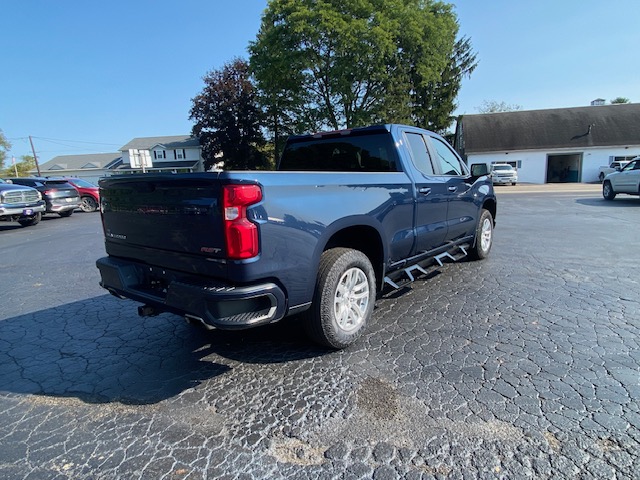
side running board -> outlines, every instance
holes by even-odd
[[[404,273],[408,279],[400,282],[398,282],[404,284],[414,282],[416,278],[412,272],[417,271],[423,275],[428,275],[429,273],[421,264],[425,266],[435,261],[441,268],[443,265],[443,259],[449,259],[454,262],[456,262],[469,255],[464,245],[460,245],[452,252],[448,251],[426,259],[418,263],[405,268],[400,271]],[[400,289],[401,285],[393,281],[389,276],[385,276],[384,283],[389,285],[394,289]]]

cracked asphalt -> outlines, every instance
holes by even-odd
[[[408,479],[529,478],[640,479],[640,256],[636,251],[640,234],[640,198],[619,196],[614,202],[604,202],[596,185],[577,189],[496,187],[499,201],[494,248],[486,261],[449,264],[398,292],[390,292],[379,300],[368,332],[356,345],[342,352],[328,352],[309,343],[294,318],[273,326],[239,332],[205,332],[172,315],[139,319],[134,302],[109,297],[99,286],[95,260],[104,254],[99,214],[78,213],[69,218],[47,218],[38,225],[24,229],[13,223],[0,224],[0,479],[286,479]]]

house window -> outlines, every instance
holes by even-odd
[[[154,151],[154,159],[166,159],[166,153],[163,149],[162,151]]]
[[[174,150],[174,158],[177,159],[184,159],[184,151],[182,150]]]

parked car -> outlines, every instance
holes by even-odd
[[[633,195],[640,195],[640,156],[637,156],[619,171],[608,174],[605,178],[603,184],[603,197],[607,200],[613,200],[617,194],[622,193]]]
[[[42,199],[40,192],[33,188],[25,186],[12,184],[0,179],[0,220],[5,221],[16,221],[24,227],[37,224],[41,219],[42,214],[45,210],[45,203]]]
[[[23,177],[19,178],[8,178],[12,183],[18,185],[23,185],[37,189],[41,194],[46,204],[46,213],[56,213],[62,217],[68,217],[72,215],[74,210],[80,207],[81,202],[78,190],[65,179],[56,179],[41,177]]]
[[[491,172],[491,177],[494,184],[506,184],[511,183],[511,185],[516,185],[518,180],[518,176],[517,171],[512,165],[505,163],[497,163],[492,165]]]
[[[598,177],[601,182],[603,182],[605,177],[610,173],[614,172],[619,171],[626,166],[630,162],[626,161],[613,161],[610,165],[606,166],[601,166],[599,169],[599,173]]]
[[[99,187],[83,179],[77,178],[66,178],[67,181],[77,189],[80,194],[81,200],[80,209],[85,212],[93,212],[97,210],[99,206]]]

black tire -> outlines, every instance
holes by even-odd
[[[66,210],[68,211],[60,212],[58,213],[60,217],[69,217],[73,214],[74,210]]]
[[[81,200],[82,200],[81,206],[80,207],[83,212],[94,212],[98,209],[98,204],[94,198],[90,196],[83,196]]]
[[[603,191],[602,189],[604,199],[607,200],[611,200],[615,199],[616,195],[616,192],[614,191],[610,181],[606,180],[603,184]]]
[[[510,185],[515,186],[516,184],[516,182],[512,182],[512,184]]]
[[[599,175],[599,178],[600,182],[603,182],[605,177],[604,173],[602,171]]]
[[[493,231],[494,223],[492,215],[488,210],[482,208],[476,228],[474,243],[469,254],[470,258],[474,260],[480,260],[485,258],[488,256],[492,246],[493,240]]]
[[[376,283],[374,270],[368,257],[358,250],[343,248],[335,248],[325,251],[322,255],[319,267],[312,306],[303,315],[306,330],[311,339],[321,345],[335,349],[343,349],[354,343],[366,328],[372,314],[376,297]]]
[[[18,221],[22,227],[32,226],[38,224],[40,221],[42,217],[42,213],[39,212],[37,213],[31,217],[23,219],[18,220]]]

